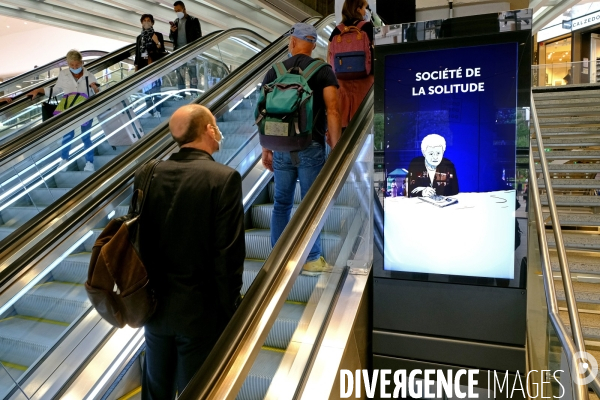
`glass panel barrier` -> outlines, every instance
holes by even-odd
[[[198,96],[262,49],[264,45],[244,37],[230,37],[213,47],[202,51],[177,65],[172,65],[157,79],[145,82],[129,92],[120,94],[94,113],[92,118],[81,126],[61,127],[61,131],[55,134],[56,141],[0,173],[0,240],[5,238],[47,206],[57,200],[100,168],[166,121],[176,109],[191,102]],[[229,130],[223,129],[225,147],[235,153],[232,144],[244,142],[243,137],[253,134],[254,129],[237,124],[231,139],[227,139]],[[249,97],[236,108],[230,109],[227,116],[219,120],[246,120],[249,115],[248,110],[253,99]],[[232,56],[220,58],[226,52]]]
[[[34,99],[25,107],[16,107],[16,110],[10,110],[4,113],[0,114],[0,144],[13,137],[29,130],[42,123],[41,104],[49,99],[45,96],[39,96]],[[133,59],[124,59],[104,69],[98,70],[94,68],[91,70],[98,81],[101,90],[105,90],[131,75],[134,71],[133,63]],[[48,76],[45,80],[56,78],[62,67],[50,70]],[[52,92],[53,96],[61,97],[62,92],[58,93]],[[13,94],[14,95],[27,92],[26,89]],[[29,86],[37,85],[40,82],[37,81]]]
[[[532,65],[532,87],[562,86],[569,85],[594,84],[600,82],[600,77],[597,73],[597,66],[591,63],[596,63],[595,59],[591,61],[569,62],[560,62],[549,64]]]

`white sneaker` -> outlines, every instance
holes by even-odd
[[[159,111],[155,111],[154,115],[152,115],[156,118],[161,118],[161,113]]]
[[[93,163],[88,161],[89,162],[86,162],[84,169],[85,172],[95,172],[95,168]]]
[[[62,159],[61,160],[58,165],[57,169],[59,169],[59,170],[63,168],[68,161],[69,160]]]

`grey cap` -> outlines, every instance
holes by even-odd
[[[286,32],[286,36],[293,36],[302,40],[312,43],[316,43],[317,39],[317,33],[316,28],[312,25],[304,23],[297,23],[293,25],[290,31]]]

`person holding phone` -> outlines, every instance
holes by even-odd
[[[185,5],[181,0],[174,3],[174,8],[177,18],[172,22],[170,22],[171,27],[169,37],[173,43],[174,51],[202,37],[201,27],[198,19],[188,14]],[[198,89],[198,81],[197,68],[194,60],[181,66],[177,70],[178,89],[183,92],[180,94],[185,98],[186,94],[182,91],[186,88],[185,74],[186,70],[189,75],[191,89]]]

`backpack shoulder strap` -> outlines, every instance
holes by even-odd
[[[273,67],[276,73],[277,77],[278,78],[279,78],[284,75],[287,71],[283,63],[280,62],[273,65]]]
[[[355,26],[359,29],[361,29],[367,22],[368,21],[363,21],[365,20],[361,21]]]
[[[147,163],[135,174],[134,187],[134,193],[132,199],[132,203],[129,211],[141,215],[143,208],[156,166],[162,161],[160,160],[152,160]]]
[[[317,72],[324,66],[327,65],[324,61],[319,60],[315,60],[303,71],[302,75],[307,81]]]

